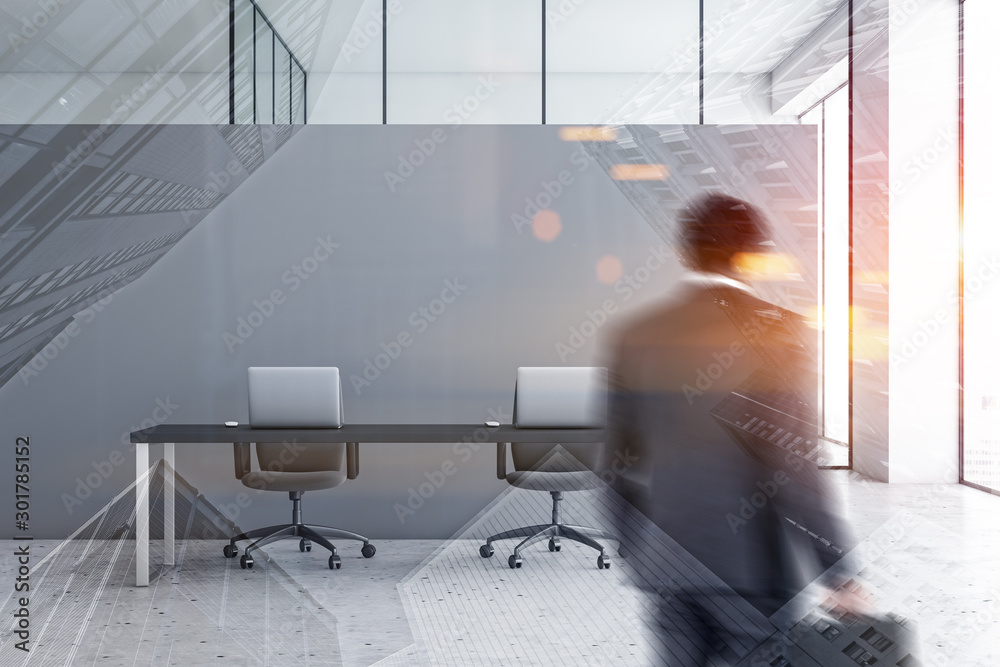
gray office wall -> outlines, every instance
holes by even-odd
[[[586,365],[600,361],[600,341],[630,313],[664,296],[681,271],[674,257],[604,171],[575,142],[561,141],[555,127],[310,126],[303,129],[140,279],[76,318],[76,330],[34,375],[16,376],[0,390],[0,418],[8,450],[1,462],[3,497],[13,498],[14,440],[21,435],[31,439],[31,532],[37,537],[62,537],[71,533],[132,481],[135,469],[127,432],[156,423],[247,422],[246,367],[253,365],[337,365],[342,371],[347,419],[358,422],[478,422],[493,418],[510,421],[515,368],[524,365]],[[335,490],[307,494],[305,518],[382,537],[448,537],[507,487],[495,477],[495,447],[402,444],[362,445],[360,477]],[[231,445],[178,445],[178,470],[190,483],[244,527],[288,520],[290,505],[285,494],[248,491],[233,476]],[[558,212],[562,229],[553,241],[538,240],[527,222],[535,205]],[[601,283],[596,267],[612,265],[619,258],[626,282]],[[455,466],[454,475],[441,474],[446,460]]]

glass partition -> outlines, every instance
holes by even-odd
[[[493,0],[471,3],[464,0],[423,0],[405,5],[388,27],[386,97],[388,123],[466,124],[511,123],[533,124],[541,122],[541,13],[539,4],[533,0]]]
[[[261,14],[258,10],[255,14],[254,51],[254,122],[258,124],[271,124],[275,123],[274,114],[274,54],[274,34],[263,19]]]
[[[264,14],[253,0],[232,0],[230,23],[232,57],[230,63],[230,124],[306,124],[306,74],[304,68]]]
[[[254,7],[249,3],[239,3],[231,28],[233,33],[231,44],[234,50],[231,62],[231,95],[230,104],[231,110],[230,123],[249,124],[254,122],[253,88],[254,54]]]
[[[273,49],[274,57],[274,110],[275,122],[293,124],[291,96],[292,92],[291,80],[292,72],[292,62],[290,53],[280,48]]]
[[[547,122],[578,124],[614,122],[658,123],[698,123],[698,55],[699,15],[697,2],[667,3],[650,0],[590,0],[586,2],[549,2],[547,6],[546,85]]]
[[[306,111],[304,102],[306,98],[306,77],[304,71],[297,67],[293,67],[291,83],[292,89],[292,110],[293,124],[306,124]]]

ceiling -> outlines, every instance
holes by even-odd
[[[53,2],[48,15],[34,2],[15,0],[0,4],[0,30],[9,37],[0,42],[0,73],[77,73],[110,74],[126,72],[214,72],[228,65],[229,0],[75,0],[63,5]],[[308,68],[330,68],[337,54],[324,44],[341,43],[357,15],[362,0],[330,2],[326,0],[260,0],[258,4],[297,57]]]
[[[64,6],[54,2],[50,17],[32,0],[6,0],[0,7],[0,28],[8,38],[0,42],[0,72],[93,73],[161,71],[214,72],[227,63],[228,4],[223,0],[73,0]],[[541,70],[541,9],[538,0],[400,0],[390,6],[388,60],[389,71],[428,72],[536,72]],[[546,71],[554,73],[649,72],[698,71],[698,0],[569,0],[548,3]],[[845,0],[705,0],[705,72],[758,73],[770,70]],[[309,72],[372,72],[381,70],[381,0],[261,0],[257,2]]]

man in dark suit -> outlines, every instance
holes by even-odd
[[[760,638],[761,624],[738,612],[748,604],[765,619],[788,602],[805,584],[840,559],[845,549],[843,530],[830,504],[815,462],[818,453],[815,360],[802,343],[807,335],[798,315],[761,300],[742,279],[739,264],[770,246],[765,220],[751,205],[731,197],[712,195],[691,206],[682,218],[684,260],[691,270],[669,300],[621,330],[614,344],[610,361],[612,449],[636,461],[620,480],[619,492],[700,567],[651,566],[660,580],[651,583],[661,595],[656,627],[665,650],[664,662],[673,665],[733,664]],[[673,555],[640,552],[663,548],[631,531],[623,545],[646,563]]]

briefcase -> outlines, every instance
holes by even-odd
[[[880,666],[917,667],[921,665],[918,655],[918,644],[915,625],[912,621],[894,613],[863,615],[817,608],[809,613],[785,633],[777,632],[739,663],[740,667],[861,667]]]

